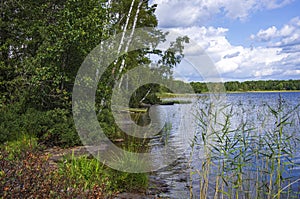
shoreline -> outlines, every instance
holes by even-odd
[[[300,91],[300,90],[271,90],[267,91],[226,91],[221,93],[228,94],[234,94],[251,93],[294,93],[292,92],[299,93]],[[162,99],[181,98],[189,98],[196,95],[207,94],[212,94],[209,92],[204,92],[202,93],[191,93],[183,94],[169,93],[159,94],[158,97]]]
[[[229,94],[234,93],[289,93],[296,92],[300,92],[300,90],[272,90],[268,91],[227,91],[224,93],[231,93]]]

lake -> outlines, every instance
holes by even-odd
[[[205,94],[184,98],[179,98],[175,100],[191,101],[191,104],[179,104],[153,107],[155,114],[151,117],[159,117],[165,125],[162,132],[150,139],[149,150],[156,162],[162,160],[158,152],[167,144],[171,146],[177,155],[177,159],[169,166],[154,172],[150,173],[150,186],[163,186],[167,188],[160,195],[161,197],[180,198],[219,198],[223,196],[227,198],[267,198],[280,197],[284,198],[293,197],[299,198],[300,184],[298,180],[300,176],[300,146],[299,142],[300,134],[300,108],[296,106],[300,103],[300,92],[258,92],[256,93],[232,93],[224,95],[212,102],[210,95]]]

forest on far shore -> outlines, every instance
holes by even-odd
[[[216,86],[222,84],[224,84],[226,91],[235,92],[259,91],[291,91],[300,90],[300,80],[260,80],[258,81],[244,81],[246,82],[233,81],[222,83],[210,83],[196,82],[192,82],[190,83],[195,92],[198,93],[209,92],[207,85],[211,85]]]

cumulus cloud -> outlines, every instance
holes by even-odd
[[[184,51],[186,56],[191,58],[199,56],[204,52],[208,54],[218,71],[225,81],[235,80],[266,79],[278,78],[283,79],[299,75],[300,57],[300,18],[296,17],[289,22],[281,27],[273,26],[260,30],[249,37],[255,45],[248,47],[249,46],[233,45],[227,38],[229,28],[219,27],[209,27],[205,26],[209,20],[216,16],[237,20],[245,20],[253,13],[260,10],[268,10],[280,8],[293,2],[294,0],[218,0],[211,1],[209,0],[153,0],[153,3],[158,3],[157,12],[160,27],[174,30],[183,35],[187,35],[199,45],[197,46],[190,45],[186,47]],[[197,77],[195,70],[180,66],[177,70],[185,79],[197,81]],[[183,62],[183,65],[187,64],[187,62]]]
[[[268,9],[275,9],[286,6],[287,5],[293,2],[295,0],[285,0],[281,1],[273,0],[262,0],[261,3],[263,5]]]
[[[282,28],[278,29],[274,26],[268,28],[264,30],[260,30],[256,35],[251,35],[251,39],[256,41],[263,42],[269,42],[269,46],[275,46],[280,47],[294,45],[300,45],[300,18],[298,17],[297,17],[292,19],[289,23],[284,25]]]
[[[156,12],[161,27],[187,27],[192,26],[198,24],[204,24],[208,20],[212,19],[215,15],[222,15],[226,17],[231,19],[235,19],[244,20],[248,18],[249,14],[253,13],[259,10],[269,10],[279,8],[289,4],[295,0],[153,0],[153,3],[158,4]]]
[[[287,76],[294,71],[296,75],[299,68],[295,68],[295,66],[300,65],[300,53],[291,53],[286,51],[286,49],[281,46],[266,46],[248,47],[232,45],[226,37],[227,29],[219,27],[220,28],[208,27],[195,27],[181,28],[174,28],[172,29],[184,35],[188,35],[194,41],[200,45],[197,47],[189,46],[185,50],[186,57],[201,55],[204,52],[208,54],[218,71],[225,81],[235,80],[256,79],[268,79],[277,75]],[[288,31],[283,31],[285,26],[281,29],[271,28],[277,31],[264,31],[269,33],[263,36],[272,38],[284,33],[286,35]],[[184,76],[191,76],[194,71],[185,69],[182,66],[180,72]],[[289,34],[295,34],[292,30]],[[288,73],[285,71],[291,71]]]
[[[282,76],[297,77],[299,78],[300,54],[300,17],[292,18],[289,23],[284,25],[280,28],[276,28],[276,30],[272,31],[266,31],[271,29],[269,28],[265,30],[260,30],[256,35],[252,35],[252,39],[260,42],[266,39],[266,35],[259,34],[265,32],[269,32],[268,43],[267,47],[270,49],[274,49],[275,48],[279,49],[277,57],[282,57],[282,59],[272,62],[272,66],[280,71]],[[264,73],[260,74],[264,76]]]
[[[255,39],[262,42],[266,42],[269,41],[277,36],[279,32],[278,31],[276,27],[274,26],[271,27],[265,30],[260,30],[257,34],[256,36],[252,35],[251,34],[251,39]]]

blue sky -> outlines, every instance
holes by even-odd
[[[300,0],[153,0],[152,3],[158,4],[156,13],[159,23],[159,27],[180,32],[182,34],[187,35],[205,50],[207,54],[211,59],[218,70],[223,81],[229,81],[236,80],[240,81],[251,80],[284,79],[300,79]],[[199,81],[203,80],[195,74],[195,71],[187,69],[183,62],[176,72],[180,73],[184,80],[189,81]]]

